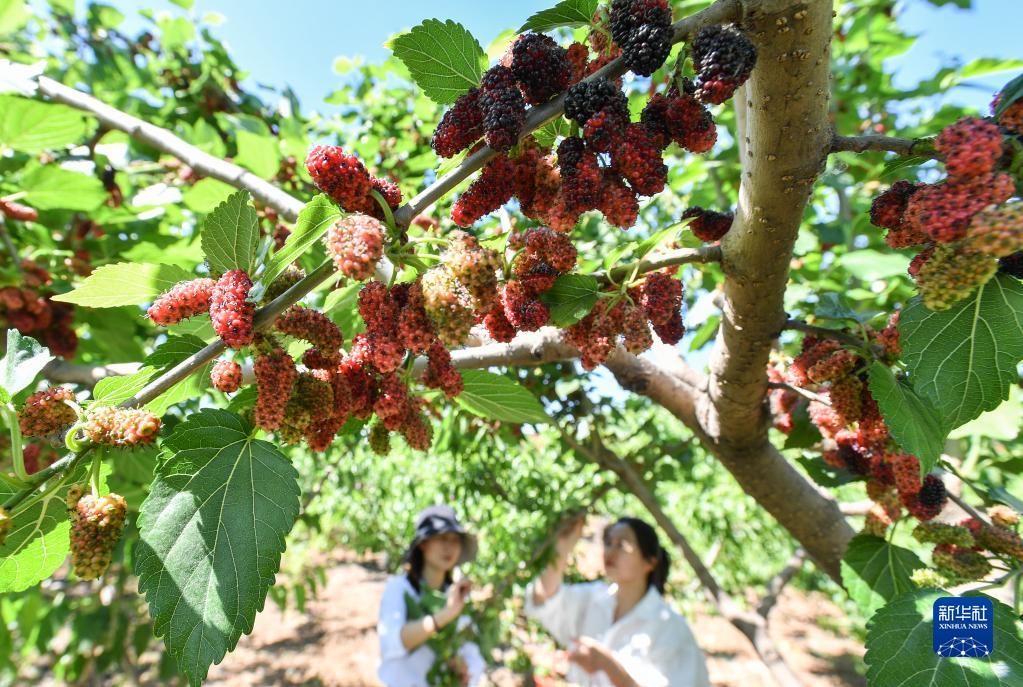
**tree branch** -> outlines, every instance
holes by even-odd
[[[811,401],[817,402],[827,406],[831,405],[830,400],[823,396],[802,388],[779,382],[768,382],[767,386],[771,389],[777,389],[789,391],[798,394]]]
[[[782,570],[768,582],[766,592],[762,598],[757,610],[758,614],[766,619],[778,600],[783,589],[805,564],[806,553],[801,547],[797,549]]]
[[[601,286],[606,286],[612,283],[617,283],[629,277],[634,271],[638,274],[647,273],[668,267],[691,263],[705,263],[720,262],[721,258],[721,246],[711,245],[698,248],[685,248],[662,253],[630,263],[623,264],[611,269],[606,273],[597,273],[593,275]]]
[[[923,156],[938,159],[937,155],[929,141],[918,139],[911,139],[872,134],[852,136],[842,136],[835,134],[832,139],[830,152],[850,152],[861,153],[869,151],[892,152],[904,156]]]

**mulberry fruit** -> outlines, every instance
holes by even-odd
[[[583,140],[577,137],[568,137],[563,140],[558,148],[558,156],[562,180],[562,196],[568,208],[573,212],[581,213],[596,208],[601,188],[601,171],[596,156],[592,151],[586,150]]]
[[[630,37],[644,24],[651,24],[661,26],[670,26],[672,16],[670,7],[667,0],[613,0],[609,18],[609,27],[613,41],[621,46],[629,42]]]
[[[807,377],[814,383],[819,383],[833,382],[851,373],[863,361],[860,357],[850,351],[842,349],[817,362],[807,370]]]
[[[913,257],[907,269],[909,276],[915,279],[918,275],[920,271],[927,262],[933,255],[936,249],[936,246],[932,244]]]
[[[275,321],[275,329],[287,335],[311,343],[318,353],[328,359],[336,359],[340,363],[340,350],[343,343],[343,334],[337,325],[321,312],[296,305],[290,308]]]
[[[215,388],[226,393],[233,393],[239,389],[242,381],[242,371],[241,367],[238,363],[231,360],[218,360],[211,369],[211,380]]]
[[[1023,251],[1017,251],[1017,252],[999,259],[999,272],[1012,276],[1018,279],[1023,279]]]
[[[448,398],[452,398],[463,392],[464,384],[461,376],[453,366],[450,352],[439,342],[435,342],[428,351],[428,363],[422,382],[428,387],[442,390]]]
[[[504,343],[512,341],[515,335],[516,331],[514,327],[508,320],[505,314],[503,304],[499,302],[483,317],[482,321],[490,336],[495,342]]]
[[[832,382],[829,395],[833,410],[843,419],[845,424],[850,424],[859,420],[862,414],[862,395],[864,384],[857,376],[848,375]]]
[[[424,451],[428,450],[432,442],[432,427],[426,420],[420,411],[410,410],[405,417],[400,428],[401,434],[410,447],[415,450]]]
[[[1004,110],[997,120],[999,124],[1015,134],[1023,135],[1023,98],[1018,98]],[[999,93],[992,103],[992,113],[996,109],[1004,93]]]
[[[40,437],[53,434],[63,427],[73,424],[77,418],[76,411],[64,401],[74,401],[75,397],[72,391],[65,387],[52,387],[41,391],[31,394],[18,412],[18,421],[21,433],[26,436],[35,437]]]
[[[505,155],[498,155],[487,163],[480,175],[461,195],[453,205],[451,213],[452,220],[458,225],[464,227],[470,226],[478,219],[498,209],[511,198],[514,188],[514,165]]]
[[[451,108],[444,114],[433,136],[432,145],[435,152],[441,157],[447,158],[455,155],[462,150],[468,147],[483,135],[483,115],[479,104],[480,91],[475,87],[466,93],[459,97]]]
[[[719,104],[729,99],[737,88],[748,79],[756,63],[757,53],[755,46],[746,36],[733,26],[706,26],[698,33],[692,44],[692,52],[694,67],[697,73],[697,97],[704,102]]]
[[[126,520],[127,506],[125,499],[117,494],[112,493],[99,497],[89,494],[78,497],[70,507],[72,524],[70,534],[70,546],[73,570],[80,579],[89,580],[98,579],[107,569],[111,563],[113,551],[121,535]]]
[[[1009,256],[1023,246],[1023,201],[984,209],[974,216],[970,224],[967,237],[963,243],[963,250],[999,257]]]
[[[372,178],[361,161],[354,155],[347,155],[341,147],[319,145],[311,148],[305,161],[306,167],[316,186],[345,210],[351,212],[364,208],[372,186]]]
[[[131,447],[149,444],[155,440],[161,425],[161,419],[153,413],[143,409],[125,408],[106,406],[91,410],[84,426],[84,432],[89,439],[97,444],[109,445],[119,447]]]
[[[449,246],[441,256],[441,261],[452,273],[473,299],[473,309],[479,311],[487,310],[497,301],[497,272],[501,266],[501,259],[495,251],[481,247],[475,236],[459,231],[448,233]]]
[[[635,225],[638,218],[639,205],[635,193],[624,183],[620,177],[609,170],[603,170],[601,190],[597,200],[597,206],[608,222],[617,227],[627,229]]]
[[[968,528],[962,526],[932,521],[926,521],[917,525],[913,531],[913,537],[922,543],[930,543],[951,545],[966,549],[974,547],[975,543],[974,536]]]
[[[526,103],[535,105],[546,101],[567,88],[571,75],[571,66],[568,61],[566,50],[557,45],[553,39],[542,34],[528,33],[519,37],[512,46],[511,70],[521,87]]]
[[[612,3],[609,24],[613,40],[623,51],[622,58],[627,67],[635,73],[644,76],[649,76],[663,63],[671,49],[672,37],[670,8],[665,0],[614,0]]]
[[[635,355],[649,349],[654,344],[650,328],[647,322],[647,318],[642,308],[637,306],[626,307],[623,323],[623,343],[626,350]]]
[[[988,508],[988,514],[994,524],[1006,528],[1011,528],[1018,524],[1020,520],[1020,514],[1008,506],[998,504]]]
[[[627,122],[629,117],[628,101],[624,93],[616,86],[605,78],[598,78],[589,81],[585,81],[574,84],[568,90],[565,97],[565,116],[583,126],[593,117],[603,111],[608,117],[623,119]]]
[[[662,160],[660,150],[644,126],[634,122],[627,127],[625,142],[612,152],[612,167],[624,177],[637,194],[649,196],[661,192],[667,180],[667,168]]]
[[[989,174],[1003,153],[1002,137],[996,124],[973,117],[965,117],[946,127],[941,131],[935,143],[935,149],[945,157],[946,168],[950,176],[961,177],[972,177]]]
[[[368,436],[368,442],[371,449],[376,456],[385,456],[389,454],[391,446],[390,441],[390,434],[387,428],[381,422],[376,422],[370,428]]]
[[[904,499],[904,503],[911,514],[922,521],[931,520],[939,514],[947,502],[947,493],[944,485],[940,478],[935,475],[928,475],[924,478],[921,488],[914,496]]]
[[[306,276],[303,269],[295,265],[289,265],[285,270],[266,290],[262,300],[264,304],[271,302],[288,290]]]
[[[684,287],[681,281],[672,277],[670,268],[666,270],[647,274],[639,290],[639,302],[649,320],[655,325],[666,325],[680,310],[684,294]]]
[[[549,316],[549,310],[547,305],[537,300],[527,288],[519,281],[510,281],[505,284],[502,294],[502,302],[504,314],[507,320],[515,329],[523,331],[535,331],[547,323]]]
[[[353,280],[362,281],[373,275],[376,264],[383,255],[384,227],[377,219],[366,215],[357,214],[345,217],[334,223],[328,231],[326,242],[328,252],[332,258],[337,270]]]
[[[979,545],[993,553],[1007,555],[1019,560],[1023,560],[1023,540],[1018,533],[1004,527],[996,526],[982,525],[976,538]]]
[[[588,147],[594,152],[609,152],[618,146],[622,144],[625,131],[629,122],[628,118],[608,110],[601,110],[586,121],[583,127],[583,135]]]
[[[484,74],[481,84],[479,102],[483,117],[484,136],[488,146],[499,152],[506,152],[516,143],[525,121],[525,106],[522,95],[519,90],[512,70],[502,65],[495,65]]]
[[[0,200],[0,214],[10,219],[20,221],[31,221],[33,222],[38,220],[38,210],[9,200]]]
[[[981,554],[973,551],[961,549],[951,545],[939,544],[932,553],[932,561],[938,568],[940,573],[948,570],[949,576],[964,581],[978,580],[986,577],[991,571],[991,566],[987,559]]]
[[[669,55],[672,46],[673,32],[672,27],[650,24],[644,24],[633,34],[631,38],[622,48],[622,60],[629,70],[638,75],[645,76],[650,76],[662,65]]]
[[[731,227],[734,217],[732,213],[720,213],[710,210],[706,210],[698,206],[693,206],[682,213],[682,219],[694,218],[688,225],[695,236],[705,242],[712,242],[720,240],[728,231]]]
[[[255,305],[246,301],[249,292],[253,285],[248,275],[243,270],[231,270],[223,274],[213,287],[210,302],[210,314],[214,330],[230,348],[239,349],[251,343],[254,335],[253,324],[255,312]]]
[[[681,311],[675,311],[670,319],[666,322],[662,324],[654,324],[653,329],[663,343],[669,345],[675,345],[682,339],[685,334],[685,329]]]
[[[889,454],[887,458],[892,467],[895,484],[901,498],[905,501],[909,498],[918,494],[922,486],[919,462],[915,455],[903,453]]]
[[[421,285],[421,280],[417,280],[410,287],[406,304],[402,307],[398,322],[398,337],[404,347],[418,354],[425,353],[436,339],[437,335],[432,322],[425,309]]]
[[[409,396],[407,387],[400,377],[394,374],[387,374],[382,377],[378,394],[373,406],[374,412],[382,425],[392,431],[398,430],[410,408],[411,400]]]
[[[298,375],[294,362],[284,349],[276,347],[269,353],[257,356],[254,365],[257,389],[257,398],[254,413],[255,424],[265,430],[272,431],[280,427],[296,379]]]
[[[946,310],[968,296],[977,288],[989,280],[998,269],[998,263],[996,259],[982,253],[974,253],[958,250],[956,246],[941,245],[919,270],[916,276],[916,282],[924,304],[933,311]]]
[[[156,325],[167,326],[177,324],[184,319],[209,311],[212,292],[216,282],[209,278],[201,278],[179,283],[158,297],[147,311],[149,317]]]
[[[904,220],[911,229],[928,234],[932,239],[941,243],[949,243],[965,237],[971,218],[988,205],[1004,202],[1014,194],[1015,187],[1011,176],[1001,173],[962,179],[951,178],[938,184],[923,186],[914,193],[907,204]]]
[[[433,268],[423,274],[421,281],[424,309],[432,321],[438,337],[445,344],[455,346],[463,343],[474,321],[469,295],[448,268],[442,266]]]
[[[902,248],[914,246],[928,242],[930,238],[927,233],[905,222],[904,215],[910,198],[922,186],[901,180],[895,182],[888,190],[873,199],[870,210],[870,222],[878,227],[887,229],[885,241],[891,248]]]

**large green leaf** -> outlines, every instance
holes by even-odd
[[[336,205],[324,194],[320,194],[315,197],[303,208],[293,229],[282,247],[269,260],[265,271],[258,280],[260,285],[267,287],[286,270],[287,266],[297,259],[328,230],[332,223],[342,215]]]
[[[851,540],[841,563],[842,582],[850,595],[867,618],[895,597],[916,588],[910,578],[914,570],[924,567],[922,561],[910,550],[893,545],[878,537],[866,534],[859,534]]]
[[[0,99],[0,146],[12,148],[27,153],[36,153],[40,151],[61,148],[73,143],[79,143],[85,134],[88,126],[85,116],[81,111],[59,104],[47,103],[4,94]]]
[[[249,191],[241,190],[232,195],[206,216],[202,231],[201,244],[212,272],[221,273],[237,268],[251,274],[259,236],[256,213],[250,202]]]
[[[222,410],[205,409],[176,427],[163,444],[165,456],[139,515],[140,540],[135,555],[135,571],[139,578],[139,590],[146,596],[156,635],[163,637],[170,652],[193,685],[200,685],[212,663],[218,663],[236,644],[241,635],[251,631],[256,613],[262,609],[285,547],[284,537],[293,526],[299,511],[297,473],[288,460],[270,443],[251,439],[252,428],[238,416]]]
[[[944,446],[946,434],[941,424],[941,420],[933,405],[927,400],[918,396],[909,384],[897,379],[888,367],[876,361],[869,367],[869,384],[871,393],[878,404],[889,430],[902,449],[918,457],[922,476],[928,474],[936,463]]]
[[[568,327],[582,319],[592,310],[597,300],[598,283],[594,277],[588,275],[574,274],[566,274],[558,277],[552,287],[541,295],[541,301],[549,306],[551,322],[560,327]]]
[[[280,163],[280,157],[278,140],[270,136],[262,135],[247,131],[240,130],[235,133],[238,153],[233,162],[252,171],[255,175],[266,178],[272,177],[278,170]]]
[[[29,385],[42,370],[54,357],[33,338],[21,335],[19,331],[13,327],[7,330],[6,352],[0,363],[0,403],[8,403],[15,394]]]
[[[36,168],[27,174],[22,182],[22,188],[26,193],[24,199],[25,203],[39,210],[67,210],[88,212],[97,209],[106,199],[107,193],[100,180],[94,177],[64,169],[55,165],[48,165]]]
[[[986,657],[952,658],[938,656],[933,650],[933,607],[936,600],[952,594],[943,590],[925,589],[906,593],[879,610],[868,622],[865,661],[868,667],[866,680],[870,686],[939,687],[1023,687],[1023,625],[1008,606],[992,599],[994,610],[994,644],[992,653]]]
[[[997,275],[968,298],[947,310],[933,313],[917,297],[903,310],[898,326],[904,359],[910,371],[910,378],[916,392],[933,403],[941,415],[943,427],[951,430],[996,407],[1008,397],[1009,387],[1018,380],[1017,365],[1023,357],[1023,283],[1006,275]]]
[[[517,33],[523,33],[527,31],[546,32],[561,27],[574,27],[588,25],[591,21],[598,5],[598,0],[564,0],[552,8],[538,12],[530,16]]]
[[[219,180],[211,178],[205,178],[198,181],[184,192],[182,200],[185,206],[194,212],[201,213],[207,213],[212,211],[220,204],[226,201],[235,191],[233,187]]]
[[[192,279],[194,275],[183,269],[174,265],[151,264],[117,263],[99,267],[77,288],[69,292],[55,296],[51,299],[96,308],[113,307],[127,305],[135,305],[153,301],[156,297],[179,282]]]
[[[464,391],[455,398],[459,404],[468,411],[485,418],[516,423],[542,423],[549,422],[549,417],[536,397],[518,383],[504,376],[482,370],[465,370],[461,372],[464,383]]]
[[[471,88],[479,85],[485,64],[485,53],[479,43],[465,27],[451,20],[444,22],[434,19],[427,19],[421,24],[394,39],[392,44],[393,54],[405,64],[412,78],[428,97],[440,104],[450,104]]]

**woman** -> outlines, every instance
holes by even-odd
[[[560,644],[569,647],[567,680],[588,687],[710,687],[703,654],[695,642],[687,622],[667,604],[662,595],[669,568],[669,558],[651,525],[635,518],[622,518],[604,531],[604,562],[606,577],[613,583],[561,584],[568,557],[581,535],[585,519],[580,517],[563,529],[558,538],[555,559],[540,576],[526,588],[525,612],[543,624]]]
[[[430,643],[442,650],[450,647],[452,634],[468,625],[468,618],[461,617],[471,586],[467,579],[454,583],[452,573],[455,567],[474,558],[477,547],[476,539],[460,526],[452,509],[446,506],[431,506],[416,516],[414,539],[403,559],[407,569],[406,574],[392,576],[386,584],[381,603],[378,625],[381,653],[378,676],[386,687],[426,687],[439,681],[438,672],[453,672],[462,686],[477,685],[484,669],[484,662],[478,646],[471,642],[463,642],[448,660],[437,661],[437,654]],[[452,623],[456,623],[441,637],[436,636]],[[442,592],[446,598],[435,601]]]

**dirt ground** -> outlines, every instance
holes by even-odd
[[[229,654],[221,665],[212,667],[206,685],[220,687],[243,687],[273,685],[290,685],[344,687],[378,687],[375,674],[378,651],[375,627],[378,604],[387,575],[376,562],[349,559],[332,566],[327,575],[327,584],[316,598],[307,602],[305,614],[292,610],[283,613],[271,602],[257,617],[253,633],[242,638],[236,650]],[[861,687],[867,684],[856,668],[862,665],[863,646],[856,641],[833,634],[828,628],[841,626],[842,613],[822,596],[786,589],[771,615],[771,633],[784,657],[807,687]],[[706,654],[712,683],[716,687],[771,687],[775,684],[743,635],[723,618],[699,615],[689,620],[697,639]],[[524,678],[512,676],[507,669],[498,668],[489,678],[493,685],[526,685]]]

